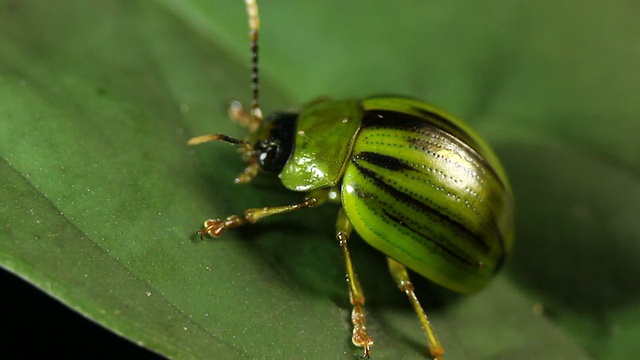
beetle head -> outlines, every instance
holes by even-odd
[[[273,173],[279,173],[283,168],[293,152],[295,131],[298,117],[297,113],[277,112],[267,117],[262,125],[256,133],[257,138],[254,142],[253,149],[255,160],[261,169]]]

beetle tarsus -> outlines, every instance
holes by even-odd
[[[363,347],[363,354],[361,358],[370,358],[370,346],[373,345],[373,339],[368,335],[367,330],[365,324],[365,319],[363,306],[361,304],[357,304],[353,306],[352,316],[353,330],[352,341],[356,346]]]
[[[259,170],[259,165],[257,162],[250,160],[249,163],[242,173],[239,175],[234,179],[234,183],[238,184],[247,183],[254,179],[257,175]]]
[[[206,233],[215,238],[219,237],[228,229],[238,227],[246,223],[248,221],[244,218],[236,215],[231,215],[224,220],[216,219],[210,219],[205,221],[203,229],[202,228],[199,232],[202,238]]]
[[[444,350],[442,347],[439,348],[435,348],[431,346],[429,348],[430,352],[433,357],[434,360],[443,360]]]

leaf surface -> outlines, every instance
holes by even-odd
[[[222,239],[200,241],[194,234],[205,218],[226,216],[251,207],[292,203],[301,199],[265,175],[246,187],[233,185],[232,179],[244,167],[233,148],[223,143],[186,147],[188,138],[213,131],[243,137],[243,131],[225,118],[226,102],[235,97],[247,102],[249,94],[247,29],[242,1],[117,1],[68,0],[64,6],[31,0],[0,3],[0,209],[4,223],[0,237],[0,265],[91,319],[137,343],[170,358],[336,358],[355,359],[360,353],[350,342],[350,310],[339,249],[333,240],[336,207],[329,205],[226,233]],[[516,248],[504,271],[481,293],[459,297],[414,276],[421,299],[447,351],[447,359],[627,359],[639,356],[636,335],[640,329],[640,293],[636,278],[640,248],[640,151],[639,132],[640,54],[637,3],[619,0],[616,5],[593,2],[481,2],[331,1],[314,2],[261,2],[262,27],[261,42],[262,103],[266,112],[294,107],[321,96],[358,97],[383,93],[405,94],[433,102],[466,120],[494,146],[509,172],[518,207]],[[426,341],[409,305],[390,280],[383,257],[357,238],[352,243],[355,264],[367,296],[368,326],[375,341],[374,359],[425,359]]]

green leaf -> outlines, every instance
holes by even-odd
[[[0,265],[86,316],[142,346],[172,358],[356,358],[361,352],[350,343],[350,308],[339,249],[333,238],[336,207],[328,205],[226,233],[222,239],[200,241],[194,234],[204,219],[238,213],[249,207],[292,203],[302,196],[284,191],[276,180],[263,176],[250,185],[236,186],[231,180],[244,167],[233,148],[223,143],[186,147],[188,138],[213,131],[243,137],[242,130],[226,119],[225,106],[231,98],[249,99],[247,28],[243,2],[203,0],[111,1],[68,0],[63,4],[26,0],[0,3],[0,190],[1,202]],[[636,342],[640,321],[640,293],[636,278],[640,248],[640,142],[639,101],[640,30],[636,25],[637,4],[629,0],[609,4],[582,1],[494,2],[337,1],[306,2],[292,1],[261,2],[262,103],[267,112],[296,106],[320,96],[355,97],[384,93],[408,94],[437,104],[466,120],[493,144],[509,172],[518,207],[516,248],[504,271],[481,293],[459,297],[414,276],[420,296],[447,351],[447,359],[630,359],[640,355]],[[367,297],[368,326],[375,341],[374,359],[425,359],[427,342],[408,303],[389,278],[383,258],[356,237],[350,249]]]

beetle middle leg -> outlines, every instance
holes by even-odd
[[[209,219],[204,222],[204,227],[197,233],[202,237],[207,234],[213,237],[218,237],[227,230],[248,224],[252,224],[266,217],[279,214],[282,214],[316,206],[323,204],[329,197],[330,189],[319,189],[310,192],[302,202],[294,204],[281,206],[257,208],[252,208],[248,209],[241,215],[232,215],[223,220],[219,219]]]
[[[444,353],[444,349],[431,326],[427,316],[419,302],[415,294],[413,285],[409,277],[406,267],[394,260],[388,257],[387,259],[390,272],[393,278],[400,290],[406,293],[414,309],[420,320],[427,337],[430,351],[435,360],[441,360]]]
[[[347,281],[349,286],[350,298],[351,304],[353,305],[352,316],[353,331],[352,340],[353,344],[359,347],[363,347],[363,357],[370,358],[370,346],[373,345],[373,339],[368,335],[365,323],[364,305],[365,301],[365,297],[352,264],[347,244],[351,233],[353,229],[352,225],[342,207],[339,212],[336,227],[336,237],[342,250],[346,268]]]

